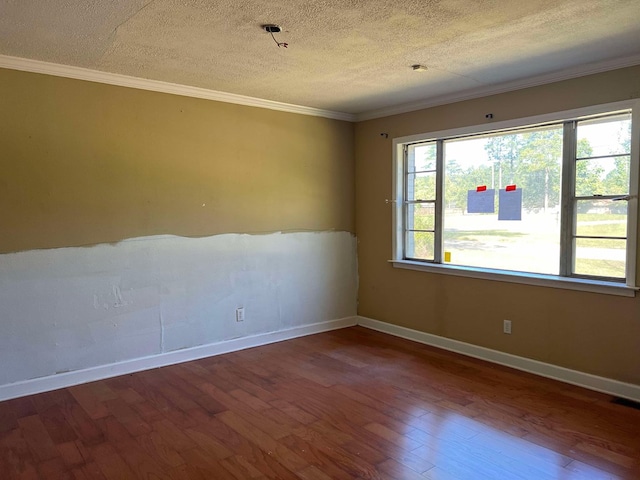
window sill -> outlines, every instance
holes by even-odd
[[[633,287],[620,283],[576,278],[562,277],[550,275],[504,271],[497,271],[481,268],[436,264],[405,260],[390,260],[394,268],[398,268],[465,277],[529,285],[583,291],[611,295],[634,297],[637,287]]]

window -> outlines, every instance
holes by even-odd
[[[600,291],[617,287],[632,295],[635,285],[638,160],[638,122],[639,102],[627,102],[511,122],[394,139],[395,161],[394,260],[397,266],[473,276],[508,276],[521,283],[562,282],[560,286]]]

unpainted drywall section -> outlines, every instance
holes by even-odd
[[[22,72],[0,69],[0,312],[0,385],[135,359],[231,339],[351,316],[356,313],[356,249],[354,235],[354,191],[353,124],[346,122]],[[245,307],[246,321],[235,322],[235,308]]]
[[[262,235],[230,234],[198,238],[167,236],[134,239],[111,245],[99,245],[89,248],[70,247],[0,255],[0,315],[3,333],[0,337],[0,385],[154,355],[216,342],[356,315],[356,238],[348,232],[295,233]],[[236,322],[236,307],[245,307],[245,321]]]
[[[162,234],[186,236],[206,236],[223,233],[265,233],[277,231],[354,231],[353,125],[348,122],[28,73],[0,69],[0,206],[0,252],[87,245]]]
[[[527,89],[358,123],[356,127],[356,199],[359,276],[359,314],[370,318],[573,369],[640,385],[640,297],[628,298],[396,269],[389,262],[392,250],[392,207],[384,202],[392,196],[392,138],[467,126],[485,124],[485,114],[492,113],[495,122],[640,97],[640,67],[633,67]],[[514,332],[509,336],[502,333],[502,319],[512,319]]]

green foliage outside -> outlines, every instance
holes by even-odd
[[[500,189],[513,183],[523,190],[523,209],[532,212],[546,211],[559,207],[560,199],[562,159],[562,128],[554,128],[523,133],[496,136],[487,140],[484,146],[488,161],[481,164],[475,164],[465,167],[463,163],[464,159],[447,159],[445,178],[445,208],[465,210],[468,190],[472,190],[481,184],[491,188]],[[627,193],[629,178],[629,156],[600,161],[588,160],[579,160],[576,164],[576,194],[588,196],[593,195],[611,195]],[[593,149],[587,139],[580,139],[577,145],[577,157],[588,157],[592,155]],[[630,136],[621,130],[618,136],[618,151],[629,151],[630,143]],[[603,168],[602,164],[611,164],[607,169]],[[585,205],[585,209],[592,207]]]
[[[413,250],[409,249],[406,255],[410,258],[433,260],[434,256],[434,234],[425,232],[407,232],[410,237],[408,240],[408,245],[412,245]]]
[[[591,275],[616,278],[624,278],[625,274],[625,262],[609,260],[587,259],[576,259],[575,272],[584,275]]]
[[[558,215],[561,199],[562,141],[563,129],[555,127],[492,137],[466,149],[466,154],[457,159],[447,154],[445,160],[444,191],[445,210],[447,215],[466,215],[467,192],[481,185],[498,190],[515,183],[523,192],[523,211],[528,214],[553,213]],[[611,150],[602,152],[602,144],[593,147],[587,138],[579,138],[577,145],[577,157],[586,159],[576,161],[576,196],[611,195],[623,195],[628,193],[630,156],[611,157],[603,159],[587,158],[615,153],[625,153],[630,151],[630,122],[626,122],[611,142],[604,145]],[[491,227],[480,230],[463,228],[447,229],[443,232],[445,243],[455,250],[476,251],[482,256],[489,245],[526,245],[530,248],[540,248],[552,232],[540,231],[534,235],[509,228],[497,229]],[[626,237],[626,202],[613,202],[606,200],[592,199],[578,202],[576,214],[581,236]],[[408,200],[434,201],[436,192],[436,172],[409,173]],[[624,261],[576,258],[577,273],[616,277],[624,277]],[[407,255],[414,258],[433,259],[434,235],[429,232],[407,232]],[[409,209],[408,230],[434,230],[434,203],[423,203]],[[627,242],[611,239],[580,239],[580,248],[621,251]],[[416,152],[416,165],[435,165],[436,150],[433,144]],[[474,148],[485,149],[474,157]],[[496,194],[496,213],[499,199]]]

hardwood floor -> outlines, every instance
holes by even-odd
[[[309,479],[500,479],[640,479],[640,410],[612,403],[610,397],[356,327],[345,329],[0,403],[0,479]]]

